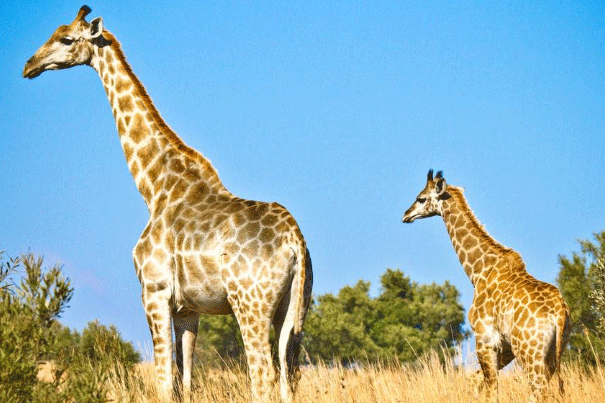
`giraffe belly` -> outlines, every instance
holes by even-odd
[[[175,299],[175,307],[177,312],[184,311],[189,311],[206,314],[229,314],[233,313],[231,306],[227,299],[227,294],[224,292],[209,292],[205,286],[189,285],[180,289]]]
[[[227,292],[220,277],[215,259],[211,256],[200,254],[189,254],[180,256],[176,260],[175,287],[174,291],[176,310],[184,309],[200,313],[217,314],[228,314],[232,313],[232,309],[227,299]]]

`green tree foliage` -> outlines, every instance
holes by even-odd
[[[413,360],[429,350],[441,347],[451,348],[469,335],[463,330],[464,310],[459,301],[459,293],[455,287],[447,282],[442,285],[435,284],[421,285],[412,281],[399,270],[388,269],[381,277],[382,293],[376,298],[370,298],[370,282],[359,281],[354,287],[345,287],[335,296],[328,294],[319,297],[314,302],[305,326],[305,347],[311,357],[329,361],[336,357],[345,365],[354,362],[371,361],[395,358],[402,362]]]
[[[81,353],[94,362],[101,362],[109,356],[110,356],[129,366],[140,361],[140,355],[133,346],[132,343],[124,341],[114,324],[107,327],[95,320],[91,322],[83,329],[81,337],[78,337],[79,342],[77,345],[81,351]]]
[[[397,359],[402,362],[412,360],[431,349],[444,347],[449,349],[469,335],[463,328],[465,311],[459,301],[459,293],[455,287],[447,282],[442,285],[434,284],[421,285],[411,281],[399,270],[388,269],[381,278],[381,294],[375,298],[370,297],[370,283],[360,280],[353,286],[345,286],[335,295],[329,293],[315,298],[309,311],[304,329],[303,345],[311,358],[331,361],[336,357],[346,365],[352,362],[360,362]],[[202,365],[219,365],[223,363],[244,362],[244,351],[237,323],[233,315],[218,316],[203,315],[200,320],[196,350],[196,355]]]
[[[601,313],[598,319],[597,328],[598,332],[601,336],[605,336],[605,256],[601,255],[595,263],[594,271],[595,277],[595,286],[590,295],[591,298],[597,311]]]
[[[338,356],[346,363],[352,360],[365,361],[370,357],[380,356],[381,349],[372,338],[374,327],[378,320],[374,302],[369,295],[370,283],[361,280],[354,286],[344,286],[336,296],[329,293],[318,297],[313,302],[305,324],[305,331],[304,346],[311,358],[329,361]]]
[[[68,280],[61,275],[60,266],[55,266],[49,270],[42,270],[43,258],[36,258],[31,254],[25,254],[21,258],[5,260],[0,252],[0,402],[21,402],[36,401],[36,397],[47,393],[45,386],[36,382],[37,362],[48,357],[52,352],[54,337],[51,326],[60,315],[73,295],[73,290]],[[13,282],[12,276],[22,263],[25,273],[19,284]]]
[[[237,321],[234,315],[201,315],[199,324],[195,358],[200,365],[214,367],[221,366],[225,364],[240,364],[244,362],[245,358],[245,353],[242,340]]]
[[[113,355],[122,362],[129,366],[141,360],[140,354],[134,347],[132,343],[124,341],[116,327],[113,324],[108,327],[102,324],[97,319],[88,323],[81,334],[76,330],[70,329],[56,322],[52,325],[51,330],[54,336],[54,353],[51,359],[56,360],[61,358],[65,359],[74,355],[82,355],[94,363],[102,361],[107,354]]]
[[[557,279],[558,286],[571,311],[572,331],[570,342],[570,349],[574,358],[579,356],[583,361],[592,364],[605,354],[605,336],[603,322],[605,315],[605,302],[603,295],[605,282],[603,266],[605,259],[605,231],[594,234],[595,241],[580,240],[580,253],[572,252],[571,259],[563,255],[559,256],[560,270]]]
[[[124,343],[114,326],[107,328],[96,322],[91,322],[81,335],[64,327],[57,321],[74,293],[69,280],[62,275],[60,266],[56,265],[48,270],[44,268],[43,259],[30,253],[23,255],[18,259],[7,259],[0,251],[0,401],[12,403],[30,402],[39,403],[50,403],[71,401],[84,402],[106,402],[105,381],[110,373],[116,373],[117,366],[124,369],[140,358],[130,343]],[[37,381],[38,363],[47,360],[55,362],[55,382],[47,383]],[[23,273],[18,283],[12,280],[22,265]],[[128,382],[127,375],[123,375],[123,381]]]
[[[140,361],[139,353],[133,348],[131,343],[123,341],[115,326],[106,327],[95,320],[87,324],[80,335],[77,331],[69,332],[74,341],[67,343],[68,349],[67,353],[58,359],[59,372],[67,375],[65,390],[73,401],[107,402],[106,384],[110,376],[127,385],[135,380],[129,371],[136,362]]]

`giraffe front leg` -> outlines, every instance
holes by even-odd
[[[515,357],[510,344],[504,340],[502,340],[500,347],[497,351],[497,366],[496,377],[497,375],[497,371],[507,366]],[[484,374],[483,369],[480,369],[470,377],[475,390],[478,395],[487,383]]]
[[[173,320],[176,348],[176,358],[179,380],[180,391],[184,402],[191,402],[191,385],[194,348],[198,329],[199,319],[199,315],[194,314],[185,316],[177,315],[173,315]]]
[[[481,371],[483,374],[483,386],[485,387],[486,399],[487,402],[497,402],[498,400],[497,394],[498,394],[497,380],[498,364],[498,353],[496,347],[490,343],[482,341],[482,337],[476,334],[476,350],[479,363],[481,367]]]
[[[170,290],[166,282],[149,282],[143,285],[143,303],[152,338],[154,349],[154,356],[155,366],[160,392],[164,401],[170,401],[172,398],[173,387],[172,382],[172,346],[170,297]]]

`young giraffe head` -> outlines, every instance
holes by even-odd
[[[425,187],[418,195],[415,201],[409,209],[405,213],[402,220],[405,223],[411,223],[417,219],[420,219],[430,217],[437,215],[441,215],[443,201],[448,200],[451,196],[447,190],[448,186],[443,175],[442,171],[438,171],[435,177],[433,179],[433,171],[431,168],[427,175],[427,182]]]
[[[105,40],[101,35],[103,29],[102,20],[100,17],[93,19],[89,24],[84,18],[92,11],[89,7],[84,5],[80,9],[72,24],[60,26],[52,35],[27,62],[23,71],[23,77],[33,79],[48,70],[64,69],[80,65],[89,64],[92,58],[94,46],[103,46]]]

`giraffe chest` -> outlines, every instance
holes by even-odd
[[[515,306],[511,298],[510,292],[505,286],[504,288],[496,284],[491,284],[490,286],[478,288],[475,292],[473,303],[469,312],[469,322],[475,332],[490,334],[489,338],[497,334],[501,337],[508,338],[514,323],[515,312],[514,310]]]

